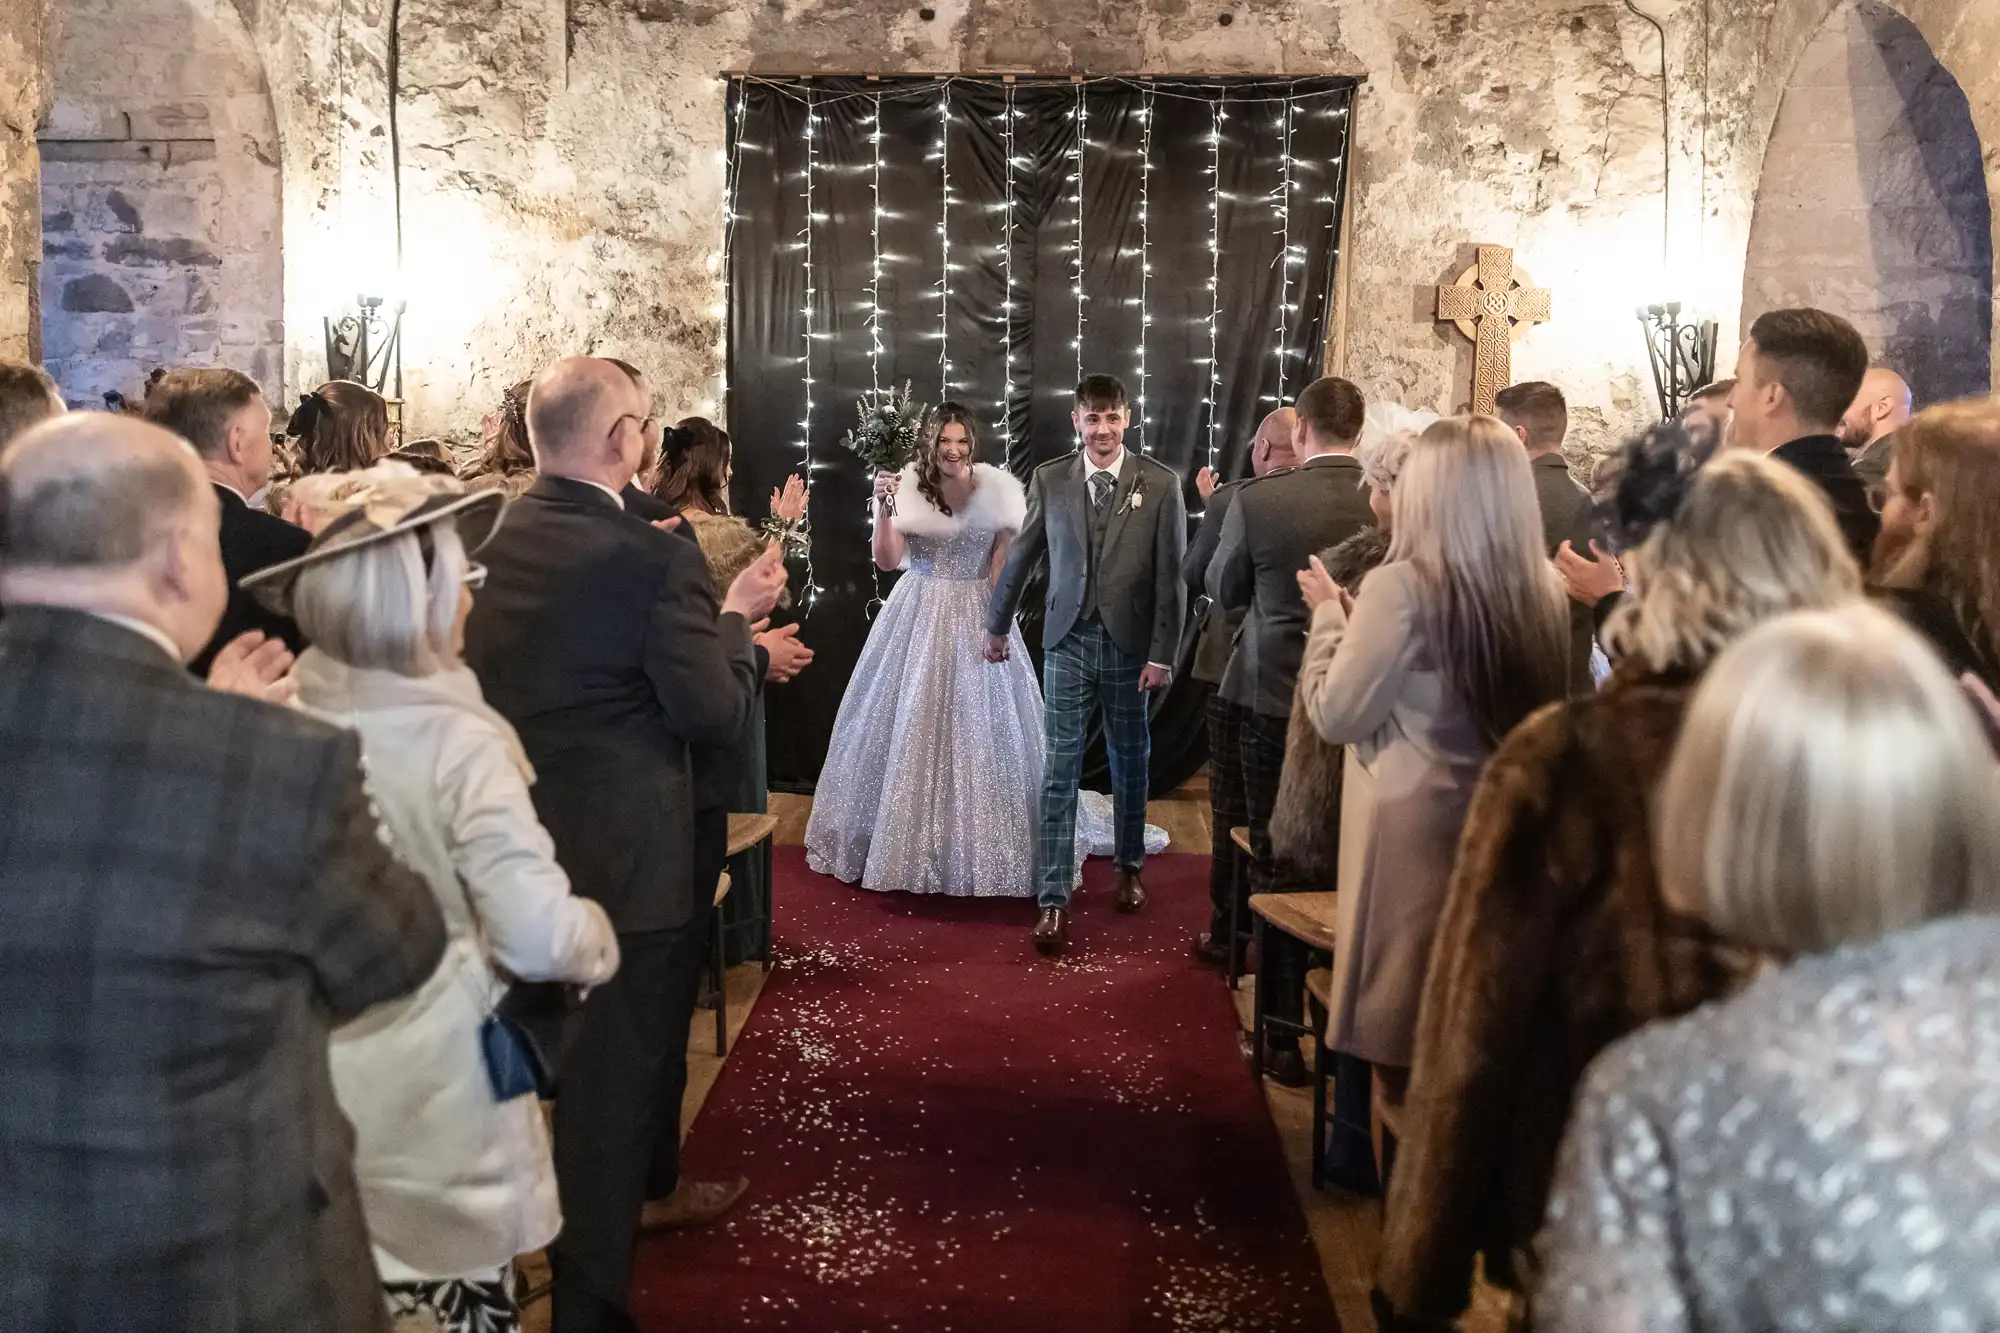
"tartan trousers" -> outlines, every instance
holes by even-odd
[[[1114,810],[1115,862],[1120,870],[1138,872],[1144,861],[1144,825],[1149,783],[1150,733],[1147,696],[1138,689],[1144,661],[1120,648],[1094,614],[1044,651],[1046,763],[1041,795],[1036,879],[1040,907],[1067,908],[1071,896],[1078,794],[1088,728],[1093,712],[1101,710],[1109,759]]]
[[[1252,930],[1246,907],[1247,862],[1229,836],[1231,829],[1248,823],[1241,757],[1239,750],[1243,716],[1250,711],[1221,697],[1219,689],[1209,697],[1206,716],[1208,739],[1213,849],[1210,886],[1211,906],[1210,936],[1213,943],[1224,947],[1230,939],[1232,916],[1246,945]]]

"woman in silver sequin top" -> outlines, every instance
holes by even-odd
[[[2000,777],[1963,698],[1931,651],[1885,612],[1858,606],[1783,618],[1749,635],[1718,659],[1697,696],[1660,794],[1659,870],[1666,898],[1775,960],[1772,971],[1736,997],[1621,1040],[1591,1065],[1568,1129],[1544,1231],[1534,1327],[1554,1333],[1761,1333],[1771,1330],[1937,1333],[2000,1329],[2000,923]]]

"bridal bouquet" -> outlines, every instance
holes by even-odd
[[[899,390],[892,388],[883,395],[864,395],[856,407],[859,423],[841,442],[875,471],[898,472],[914,458],[921,442],[927,406],[914,398],[907,383]]]

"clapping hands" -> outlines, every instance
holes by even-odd
[[[799,627],[797,623],[770,630],[767,622],[756,626],[755,643],[766,651],[769,661],[766,671],[766,679],[775,683],[787,683],[813,661],[814,651],[798,639]]]
[[[294,657],[281,638],[268,638],[262,632],[252,630],[239,635],[221,648],[212,661],[207,679],[210,688],[280,705],[289,705],[297,696],[297,684],[291,673]]]
[[[1624,590],[1625,584],[1623,570],[1616,558],[1607,554],[1594,539],[1589,543],[1592,557],[1585,557],[1575,552],[1567,539],[1561,543],[1554,558],[1554,564],[1564,580],[1570,597],[1585,606],[1593,607],[1607,595]]]
[[[1197,472],[1194,485],[1201,500],[1206,505],[1220,485],[1218,475],[1212,468],[1204,467]]]
[[[781,547],[777,542],[768,543],[762,555],[735,579],[723,601],[722,610],[724,614],[737,614],[753,624],[764,620],[775,607],[788,581],[788,576],[783,564]]]
[[[782,488],[774,488],[771,496],[770,509],[773,516],[787,523],[796,523],[804,518],[807,507],[807,495],[803,479],[796,473],[787,478]]]
[[[1300,590],[1309,610],[1315,612],[1327,602],[1338,602],[1344,614],[1352,611],[1353,598],[1344,587],[1337,583],[1328,572],[1319,557],[1310,556],[1308,568],[1299,572],[1296,576]]]

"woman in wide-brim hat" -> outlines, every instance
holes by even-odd
[[[297,620],[311,645],[296,664],[300,702],[315,714],[359,732],[366,777],[386,834],[404,861],[427,877],[442,907],[453,940],[435,974],[413,996],[372,1010],[335,1034],[330,1058],[336,1093],[356,1132],[356,1172],[387,1300],[396,1313],[428,1313],[446,1330],[505,1330],[519,1324],[512,1260],[553,1240],[561,1223],[548,1142],[535,1096],[497,1097],[482,1051],[481,1029],[511,980],[600,984],[616,971],[618,946],[606,916],[595,903],[574,896],[529,798],[533,775],[512,725],[485,704],[478,682],[460,658],[465,619],[485,571],[471,559],[500,523],[505,497],[494,491],[467,494],[459,482],[388,463],[328,477],[316,502],[329,517],[305,555],[246,578],[244,586]]]

